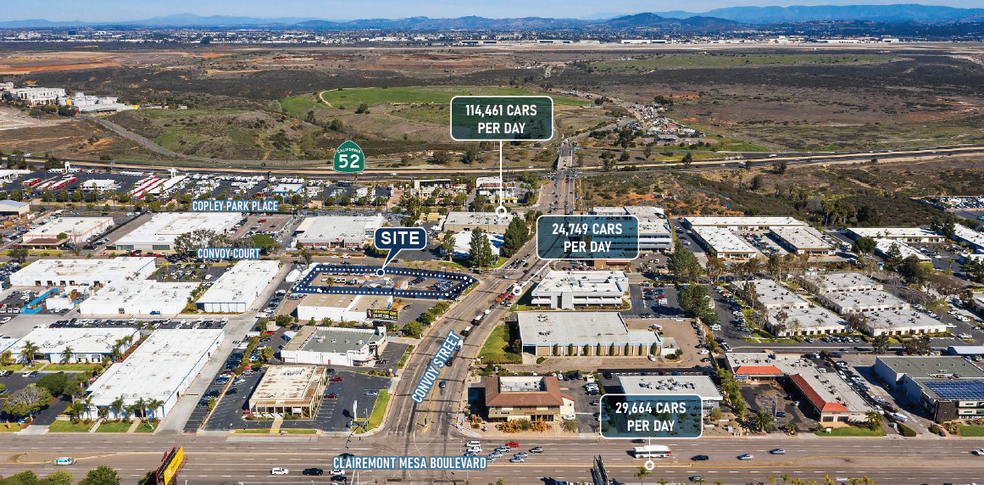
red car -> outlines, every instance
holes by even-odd
[[[515,441],[511,441],[511,442],[506,443],[506,447],[507,446],[511,448],[517,448],[521,445],[519,443]]]
[[[335,376],[330,379],[330,382],[342,382],[343,380],[344,379],[340,376]]]
[[[332,399],[334,399],[338,397],[339,396],[335,393],[328,393],[330,394],[325,394],[325,398]]]

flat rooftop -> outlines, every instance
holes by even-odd
[[[553,292],[571,292],[593,294],[621,294],[628,290],[628,277],[624,271],[549,271],[535,288],[534,293]]]
[[[361,295],[339,294],[324,294],[318,293],[308,295],[303,298],[298,306],[313,307],[339,308],[348,309],[352,311],[365,311],[371,309],[385,309],[389,308],[392,302],[392,297],[384,295]]]
[[[874,280],[869,277],[857,272],[844,272],[842,273],[819,273],[805,276],[804,279],[822,293],[838,291],[869,290],[879,290],[883,289],[883,285]]]
[[[652,344],[661,341],[656,333],[646,330],[629,330],[619,312],[602,312],[558,311],[542,312],[517,312],[520,335],[523,345],[550,346],[555,344],[564,345],[570,344],[585,345],[601,343],[623,344]]]
[[[883,227],[879,228],[850,228],[849,231],[860,237],[898,239],[925,239],[929,240],[936,239],[942,239],[942,236],[926,228],[918,227]]]
[[[794,326],[798,326],[799,330],[830,330],[834,332],[845,332],[849,331],[846,323],[843,319],[833,312],[822,307],[816,306],[804,308],[791,308],[769,312],[769,318],[770,322],[776,322],[775,318],[779,311],[784,312],[787,316],[784,324],[787,329],[791,330],[795,330]]]
[[[327,368],[323,366],[307,365],[274,365],[267,366],[267,370],[250,397],[251,405],[260,401],[287,404],[295,402],[308,402],[321,397],[319,393],[320,386],[327,378]]]
[[[200,284],[196,282],[163,282],[151,280],[143,280],[141,281],[119,281],[113,282],[100,289],[92,296],[85,301],[90,305],[105,305],[115,313],[118,307],[133,305],[145,302],[152,302],[161,303],[162,307],[177,303],[184,304],[188,302],[192,293]]]
[[[806,307],[810,305],[808,301],[776,282],[772,280],[762,279],[756,279],[746,283],[753,285],[758,296],[758,301],[769,310],[783,308],[789,308]]]
[[[725,227],[738,229],[756,227],[803,226],[807,225],[803,222],[791,217],[731,217],[712,216],[708,217],[687,217],[685,222],[692,227],[712,226],[719,227]]]
[[[864,400],[845,380],[835,373],[822,374],[813,369],[799,372],[791,376],[795,384],[803,391],[807,398],[822,412],[847,412],[857,414],[865,413],[871,409]]]
[[[121,396],[130,403],[140,398],[166,400],[180,388],[181,384],[194,377],[208,358],[207,353],[221,342],[224,337],[224,331],[216,329],[157,329],[123,362],[111,365],[88,390],[93,399],[93,405],[106,406]]]
[[[357,244],[371,239],[375,230],[383,226],[385,220],[380,214],[365,216],[317,216],[305,218],[297,228],[298,235],[296,239],[302,243],[314,244],[312,243],[325,244],[339,243],[348,244]]]
[[[40,354],[53,354],[63,352],[66,347],[71,347],[73,354],[110,354],[115,342],[125,337],[133,336],[140,331],[135,327],[112,328],[83,327],[85,328],[35,328],[12,347],[12,352],[16,357],[26,344],[30,342],[38,347]]]
[[[909,306],[905,301],[889,293],[882,290],[864,290],[860,291],[835,291],[823,295],[823,299],[838,306],[845,312],[853,310],[858,311],[888,307],[908,308]]]
[[[206,303],[251,302],[260,291],[266,286],[279,270],[279,261],[273,260],[241,260],[219,277],[215,282],[198,300],[198,304]]]
[[[729,365],[734,372],[736,376],[759,376],[763,375],[777,377],[784,375],[799,373],[815,367],[798,353],[750,352],[730,352],[725,354]]]
[[[822,234],[814,228],[807,226],[798,227],[792,226],[775,227],[771,230],[773,234],[784,241],[789,245],[798,250],[831,250],[833,246],[823,238]]]
[[[956,237],[962,239],[978,247],[984,247],[984,232],[976,231],[960,224],[954,225]]]
[[[32,238],[55,238],[62,233],[66,234],[69,238],[85,236],[94,236],[97,229],[103,228],[107,228],[113,225],[113,217],[60,217],[49,220],[37,228],[28,231],[24,234],[25,239]]]
[[[970,378],[984,378],[984,370],[961,357],[953,356],[879,356],[878,359],[898,374],[905,374],[911,378],[918,379],[949,377]]]
[[[11,275],[11,282],[23,280],[38,280],[42,281],[55,280],[68,280],[74,278],[86,281],[109,281],[115,278],[127,278],[148,271],[152,272],[156,267],[156,259],[149,257],[118,257],[107,259],[39,259]]]
[[[305,326],[298,333],[283,349],[287,351],[302,351],[324,353],[335,353],[342,354],[361,350],[367,344],[378,343],[385,339],[385,330],[375,329],[344,328],[336,327],[319,327]]]
[[[699,226],[694,228],[694,232],[709,246],[716,252],[722,254],[758,254],[757,250],[748,244],[745,240],[733,233],[730,229],[712,226]]]
[[[118,246],[157,244],[164,245],[173,244],[174,239],[182,234],[192,232],[199,229],[206,229],[215,231],[220,234],[230,229],[243,218],[243,214],[234,212],[161,212],[153,215],[151,219],[124,236],[115,243]]]
[[[509,214],[508,217],[499,217],[497,213],[493,212],[474,212],[452,211],[448,213],[445,221],[445,225],[449,224],[483,226],[496,226],[498,225],[507,226],[516,214]]]
[[[938,329],[943,332],[946,328],[943,322],[933,317],[922,312],[910,309],[903,310],[890,310],[867,312],[867,326],[874,329],[893,329],[900,330],[909,329],[913,330],[922,329]]]
[[[653,376],[619,375],[618,379],[623,390],[627,394],[666,395],[695,394],[706,400],[715,401],[721,401],[723,397],[709,376],[694,376],[690,375],[672,376]]]
[[[930,261],[930,258],[902,241],[883,238],[876,238],[874,240],[876,244],[876,251],[883,255],[887,255],[893,246],[897,247],[902,258],[904,259],[913,256],[922,261]]]

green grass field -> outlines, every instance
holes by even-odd
[[[367,88],[355,88],[326,91],[322,93],[322,97],[335,108],[344,107],[348,109],[354,109],[361,104],[372,106],[384,104],[449,104],[453,97],[459,95],[503,95],[526,96],[543,94],[519,88],[486,86],[425,86],[421,87]],[[585,100],[564,96],[552,96],[555,105],[566,106],[577,106],[589,104]],[[293,100],[287,98],[281,101],[281,106],[303,103],[303,100]]]
[[[87,424],[82,422],[76,424],[70,421],[58,420],[49,426],[48,431],[51,432],[80,432],[82,433],[87,432],[92,428],[92,423]]]
[[[376,429],[382,423],[391,397],[388,390],[382,389],[379,392],[369,419],[368,430]]]
[[[280,109],[278,110],[303,119],[309,111],[327,107],[311,93],[306,94],[291,96],[280,100],[279,105]]]
[[[522,355],[512,352],[509,348],[509,326],[504,324],[494,329],[485,343],[479,355],[483,364],[493,363],[496,364],[515,364],[522,363]]]
[[[45,372],[52,372],[56,371],[67,372],[84,372],[86,371],[91,372],[100,368],[100,364],[50,364],[45,367]]]
[[[156,428],[149,423],[145,421],[139,425],[135,431],[137,433],[153,433]]]
[[[105,422],[100,424],[96,431],[98,433],[124,433],[128,431],[132,423],[122,422]]]
[[[984,426],[977,426],[970,425],[966,426],[961,426],[958,431],[959,435],[962,437],[976,437],[974,438],[984,437]]]
[[[847,437],[880,437],[885,435],[884,431],[880,428],[873,430],[864,427],[846,426],[833,428],[832,429],[831,433],[824,432],[822,428],[814,432],[818,436]]]
[[[413,345],[409,345],[401,357],[401,358],[396,367],[396,368],[401,369],[404,367],[415,347]]]
[[[0,433],[7,432],[17,432],[24,428],[22,426],[16,423],[0,423]]]
[[[754,54],[724,55],[690,54],[674,54],[636,59],[605,61],[599,61],[592,64],[593,68],[598,70],[620,72],[635,70],[647,70],[661,68],[701,68],[734,67],[764,65],[807,65],[828,64],[841,65],[861,63],[887,62],[893,60],[891,56],[877,55],[837,55],[815,54],[790,54]]]

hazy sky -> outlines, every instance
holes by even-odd
[[[676,10],[700,12],[720,7],[741,6],[917,3],[958,7],[981,7],[981,0],[788,0],[693,0],[686,2],[627,0],[484,0],[363,0],[349,1],[327,0],[4,0],[0,9],[0,20],[12,20],[41,18],[51,20],[110,21],[132,20],[179,13],[190,13],[202,15],[229,15],[259,17],[313,17],[334,20],[344,20],[362,18],[396,18],[413,16],[450,17],[473,15],[500,18],[530,16],[565,18],[588,18],[605,15]]]

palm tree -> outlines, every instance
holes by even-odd
[[[84,404],[80,401],[76,401],[70,404],[66,412],[70,417],[72,422],[77,423],[80,419],[81,415],[86,412],[86,408]]]
[[[115,418],[118,420],[120,420],[125,407],[125,399],[121,396],[116,399],[110,404],[110,408],[113,410]]]
[[[767,479],[771,485],[775,485],[777,481],[777,480],[775,477],[771,476],[767,476]]]
[[[881,414],[873,410],[871,410],[865,413],[867,422],[869,428],[873,430],[880,428],[883,422],[883,419]]]
[[[152,399],[147,403],[148,408],[153,411],[154,419],[159,419],[159,415],[163,413],[158,413],[158,409],[162,411],[162,406],[166,403],[162,400],[156,399]]]
[[[61,363],[66,364],[70,362],[73,356],[73,350],[71,346],[66,346],[62,353],[61,358]]]
[[[644,485],[644,478],[650,475],[650,473],[644,466],[640,466],[638,471],[635,473],[635,477],[640,478],[640,479]]]
[[[828,474],[824,476],[823,485],[833,485],[834,481],[829,475],[830,474]]]
[[[98,419],[105,421],[108,417],[110,411],[109,407],[99,407],[97,410],[97,415]]]
[[[141,396],[134,405],[138,412],[137,417],[146,417],[146,407],[147,403],[145,399]]]
[[[790,476],[788,474],[784,474],[780,476],[780,477],[784,484],[785,483],[790,480]]]
[[[25,341],[24,345],[19,355],[26,361],[29,366],[33,364],[38,351],[41,349],[31,341]]]

